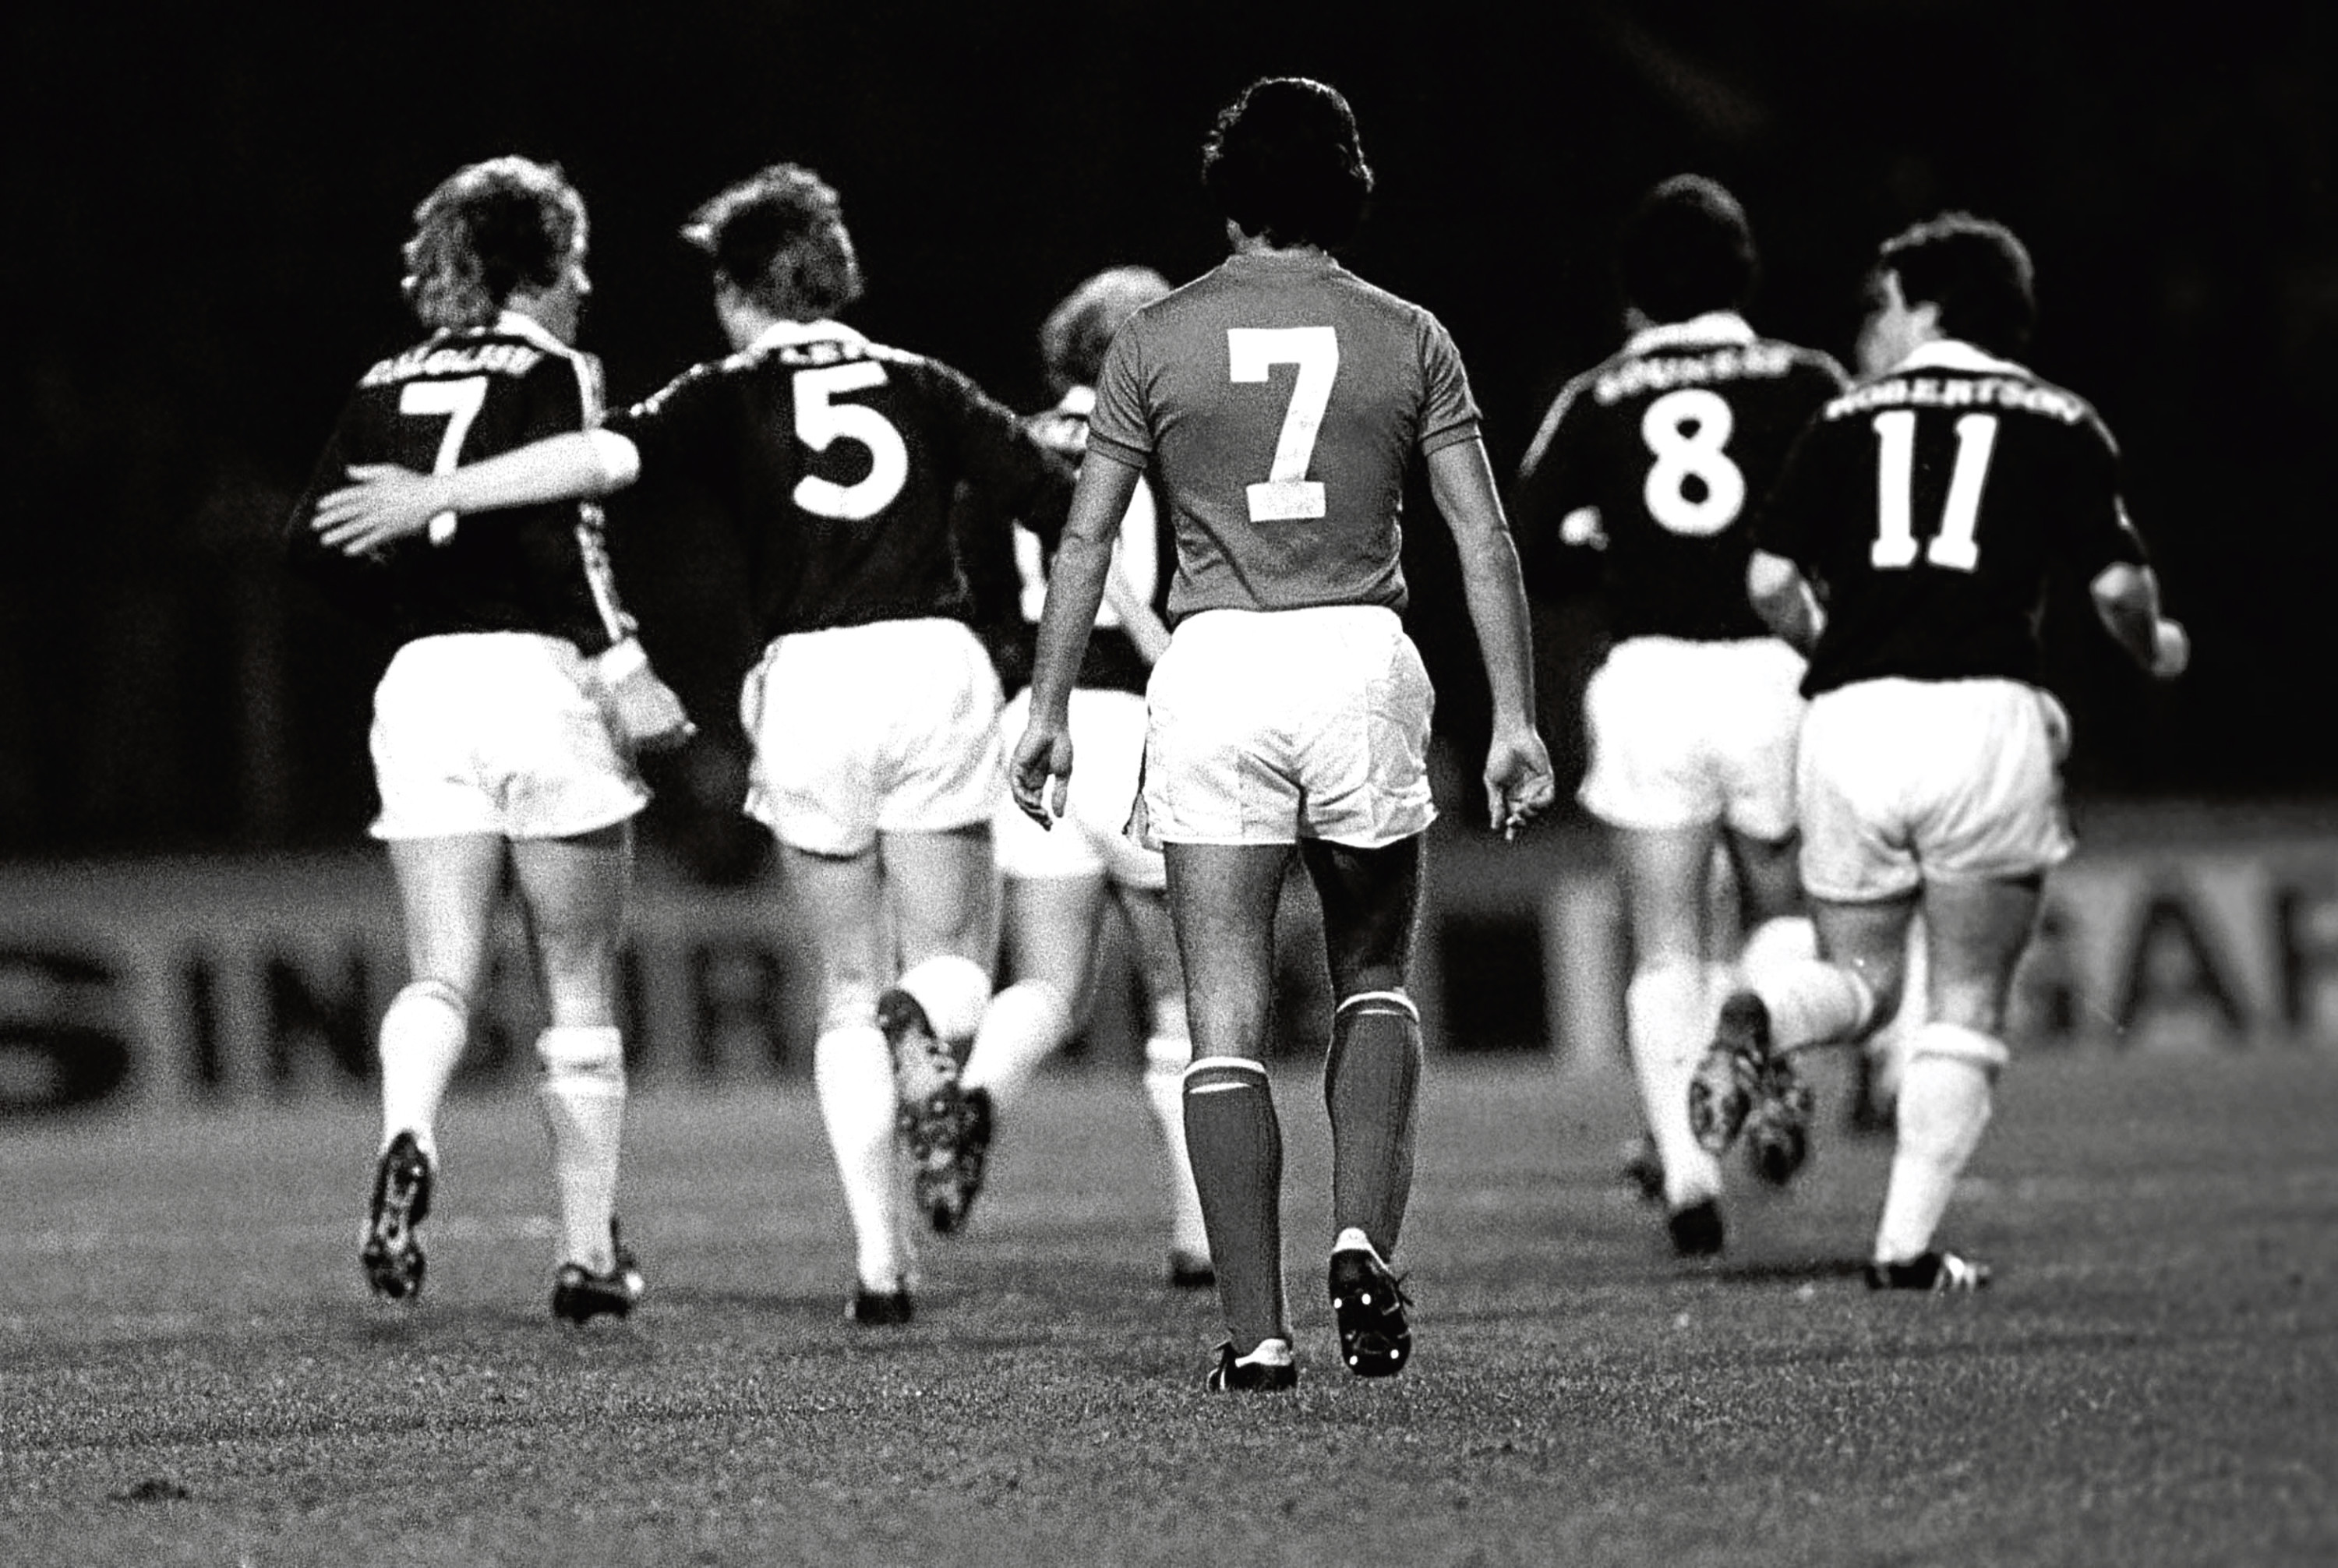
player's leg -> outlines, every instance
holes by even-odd
[[[901,1223],[896,1135],[897,1106],[892,1059],[877,1018],[877,997],[889,967],[881,871],[874,846],[857,854],[823,855],[781,844],[781,877],[799,902],[799,915],[812,941],[822,1016],[814,1053],[815,1090],[856,1240],[858,1285],[850,1309],[856,1321],[877,1324],[904,1321],[909,1316],[914,1259]]]
[[[416,1230],[428,1213],[437,1164],[436,1121],[468,1034],[470,1003],[484,973],[486,939],[504,867],[504,841],[492,834],[457,834],[442,837],[389,839],[388,848],[403,914],[410,978],[388,1007],[378,1031],[383,1129],[359,1260],[372,1290],[387,1299],[407,1299],[420,1290],[427,1265]]]
[[[1001,906],[1005,967],[1013,979],[992,997],[974,1036],[962,1078],[967,1091],[988,1093],[996,1109],[1010,1108],[1017,1093],[1048,1057],[1062,1048],[1076,1030],[1086,1011],[1097,930],[1108,887],[1102,872],[1036,877],[1009,875],[1003,880]]]
[[[549,1010],[547,1023],[535,1044],[543,1073],[539,1091],[551,1145],[560,1240],[553,1310],[572,1321],[629,1311],[640,1293],[640,1276],[618,1242],[614,1210],[628,1083],[616,1001],[618,957],[632,869],[632,829],[624,823],[574,837],[515,840],[510,853]]]
[[[1992,1114],[1995,1080],[2009,1057],[2002,1029],[2012,975],[2037,921],[2043,874],[2027,877],[1927,885],[1923,903],[1930,969],[1930,1017],[1910,1034],[1897,1100],[1895,1152],[1873,1249],[1871,1283],[1938,1288],[1986,1282],[1986,1269],[1935,1252],[1932,1243],[1939,1223]]]
[[[1722,1183],[1718,1161],[1698,1144],[1688,1124],[1687,1100],[1690,1079],[1710,1037],[1714,996],[1708,984],[1707,891],[1717,830],[1711,823],[1668,829],[1611,828],[1609,838],[1633,943],[1636,967],[1626,994],[1626,1047],[1661,1171],[1669,1229],[1675,1249],[1685,1257],[1718,1252],[1724,1240],[1718,1204]]]
[[[1115,892],[1130,932],[1132,958],[1146,1004],[1148,1031],[1144,1048],[1143,1089],[1159,1136],[1163,1157],[1163,1187],[1170,1219],[1169,1279],[1174,1286],[1200,1289],[1215,1283],[1209,1242],[1185,1133],[1182,1079],[1194,1054],[1185,995],[1184,976],[1164,890],[1155,886],[1134,886],[1123,880]]]
[[[1291,849],[1283,845],[1171,843],[1165,847],[1168,901],[1184,975],[1194,1057],[1182,1083],[1183,1118],[1231,1346],[1239,1350],[1277,1341],[1285,1357],[1292,1339],[1282,1277],[1280,1222],[1283,1146],[1263,1060],[1273,975],[1274,915]]]
[[[998,881],[989,821],[950,831],[881,831],[879,847],[889,918],[901,968],[878,999],[878,1019],[894,1060],[900,1132],[913,1161],[916,1201],[938,1233],[958,1230],[979,1191],[992,1130],[988,1096],[966,1093],[962,1068],[992,994],[990,963],[997,946]]]

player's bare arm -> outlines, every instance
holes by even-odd
[[[2098,618],[2107,632],[2143,671],[2157,680],[2174,680],[2188,668],[2190,651],[2188,634],[2180,623],[2161,614],[2159,590],[2156,575],[2149,566],[2120,562],[2105,569],[2090,583],[2090,593]]]
[[[1792,560],[1756,548],[1748,560],[1746,577],[1747,596],[1754,610],[1773,634],[1808,658],[1824,624],[1813,591]]]
[[[1440,447],[1427,458],[1432,494],[1456,540],[1467,603],[1488,674],[1492,699],[1492,735],[1485,773],[1489,819],[1509,833],[1549,807],[1556,794],[1548,754],[1535,725],[1534,681],[1527,604],[1521,573],[1482,443],[1474,439]]]
[[[1119,527],[1141,475],[1133,466],[1091,453],[1082,464],[1048,584],[1037,633],[1031,684],[1031,718],[1009,763],[1009,785],[1018,808],[1044,827],[1062,813],[1074,760],[1068,724],[1069,698],[1105,593]]]
[[[465,514],[568,499],[597,497],[628,486],[639,474],[638,452],[630,441],[611,432],[594,431],[562,434],[475,464],[440,473],[422,474],[393,465],[358,465],[349,470],[352,484],[323,496],[311,524],[324,544],[353,556],[423,532],[433,517],[447,513]]]

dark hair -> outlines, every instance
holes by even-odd
[[[489,326],[516,289],[547,288],[557,282],[569,260],[586,242],[584,203],[558,166],[509,155],[464,166],[444,181],[413,211],[414,232],[403,247],[403,292],[418,319],[427,327],[460,328]]]
[[[1119,328],[1137,310],[1171,292],[1171,286],[1161,273],[1149,268],[1128,266],[1109,269],[1086,279],[1052,309],[1039,329],[1038,341],[1043,362],[1058,393],[1071,387],[1095,384],[1105,352]]]
[[[683,239],[709,256],[717,272],[743,291],[759,308],[783,318],[829,315],[856,301],[863,292],[862,278],[850,238],[841,220],[839,194],[814,172],[793,163],[776,163],[722,191],[693,213],[682,230]]]
[[[1623,222],[1616,250],[1617,279],[1626,300],[1656,322],[1684,320],[1711,311],[1742,309],[1750,297],[1759,264],[1753,238],[1743,207],[1723,185],[1704,176],[1683,173],[1662,181],[1646,193]]]
[[[1202,178],[1222,213],[1245,231],[1282,246],[1311,243],[1334,249],[1352,236],[1362,218],[1374,177],[1361,152],[1355,118],[1344,97],[1327,84],[1297,76],[1257,80],[1219,114],[1203,147]]]
[[[1878,250],[1873,270],[1897,274],[1902,299],[1909,304],[1930,303],[1938,306],[1940,332],[1999,355],[2015,355],[2026,348],[2035,322],[2034,267],[2026,249],[2004,224],[1956,211],[1920,223],[1884,241]]]

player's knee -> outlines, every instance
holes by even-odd
[[[434,978],[420,978],[410,982],[401,988],[389,1004],[388,1014],[411,1015],[429,1014],[452,1014],[456,1019],[467,1022],[470,1007],[468,997],[461,988],[450,983]]]
[[[555,1025],[543,1030],[535,1043],[536,1054],[549,1077],[570,1083],[588,1082],[613,1088],[623,1088],[625,1076],[620,1029],[613,1025]]]
[[[2009,1063],[2009,1051],[2005,1042],[1995,1034],[1959,1023],[1939,1020],[1924,1024],[1911,1034],[1906,1056],[1911,1064],[1928,1058],[1958,1062],[1979,1067],[1993,1077]]]
[[[992,994],[991,977],[984,966],[957,954],[938,954],[920,961],[900,975],[895,985],[918,1002],[937,1038],[957,1044],[972,1038]]]
[[[822,1034],[876,1026],[877,994],[875,986],[864,981],[832,982],[825,988],[820,1029]]]

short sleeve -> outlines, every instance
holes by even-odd
[[[1440,321],[1423,312],[1419,342],[1423,382],[1423,406],[1419,445],[1423,456],[1478,437],[1481,415],[1473,398],[1459,352]]]
[[[2077,430],[2080,454],[2074,494],[2061,512],[2069,523],[2063,540],[2064,567],[2087,581],[2113,564],[2148,564],[2147,552],[2124,505],[2120,455],[2117,442],[2098,418],[2090,416]]]
[[[1087,449],[1139,469],[1148,466],[1154,447],[1146,393],[1143,342],[1144,316],[1132,318],[1113,338],[1098,376],[1095,404],[1090,417]]]
[[[701,364],[685,372],[647,399],[608,416],[604,427],[630,440],[640,453],[644,472],[653,474],[676,471],[704,472],[712,466],[712,456],[719,450],[722,399],[721,384],[709,367]]]

